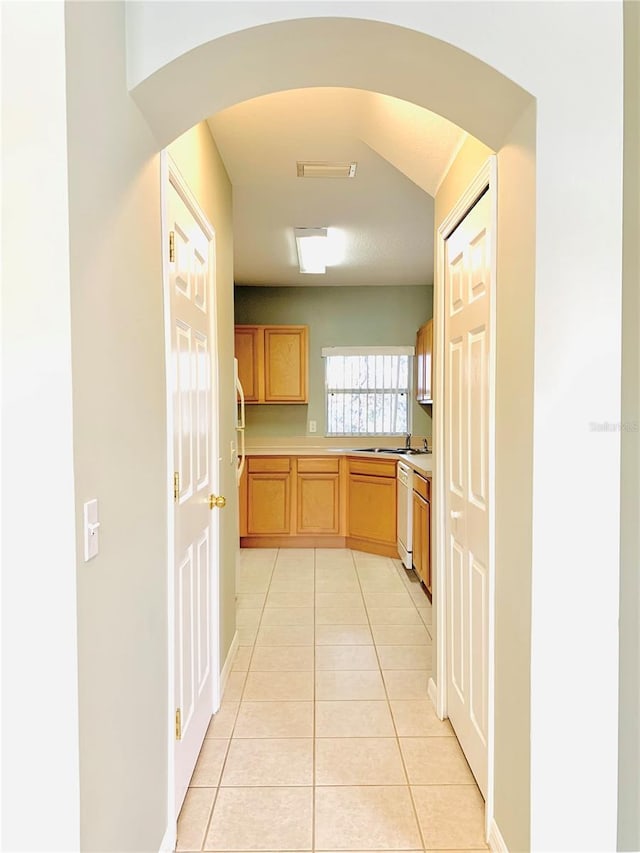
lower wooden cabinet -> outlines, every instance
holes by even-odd
[[[340,534],[340,484],[338,472],[334,474],[324,473],[299,473],[297,477],[297,533],[302,535],[309,534]]]
[[[397,557],[396,516],[396,463],[389,460],[359,459],[349,459],[348,504],[348,545],[358,549]]]
[[[432,586],[431,579],[431,534],[430,527],[431,523],[430,502],[430,481],[414,473],[413,512],[412,537],[413,541],[413,567],[430,595]]]
[[[246,535],[288,535],[291,531],[291,460],[287,457],[255,457],[249,459],[247,464],[246,507]]]
[[[242,547],[346,547],[397,558],[397,526],[396,517],[397,485],[395,460],[326,455],[322,456],[249,456],[240,484],[240,542]],[[418,559],[417,571],[430,590],[429,561],[429,503],[424,497],[417,512],[414,506],[414,559]],[[426,557],[416,556],[416,535],[424,553]],[[421,519],[416,531],[417,518]]]

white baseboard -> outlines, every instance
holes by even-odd
[[[163,838],[159,849],[159,853],[172,853],[175,849],[177,837],[176,836],[176,825],[168,827]]]
[[[428,695],[437,713],[437,688],[434,680],[430,677],[428,681]]]
[[[497,853],[509,853],[508,848],[494,819],[492,819],[491,822],[488,843],[491,850]]]
[[[220,682],[220,697],[224,697],[224,692],[235,658],[239,645],[239,635],[236,630],[231,644],[221,673]]]

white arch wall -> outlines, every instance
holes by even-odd
[[[347,16],[385,21],[428,34],[480,58],[536,97],[537,105],[535,201],[536,214],[535,359],[533,438],[533,550],[531,700],[531,846],[536,849],[614,849],[616,818],[618,550],[619,526],[619,435],[589,430],[593,422],[617,423],[620,411],[621,172],[622,164],[622,11],[619,3],[568,4],[508,3],[358,3],[288,3],[286,18]],[[273,89],[305,85],[359,85],[410,99],[446,115],[497,149],[504,140],[517,149],[507,133],[527,101],[503,80],[496,81],[445,46],[431,42],[423,52],[407,50],[393,80],[383,63],[358,62],[378,28],[370,27],[365,42],[357,41],[355,24],[342,52],[327,51],[331,20],[314,46],[305,40],[305,28],[287,22],[265,47],[259,30],[239,33],[285,16],[279,4],[142,4],[128,7],[129,82],[159,140],[167,139],[211,110]],[[187,90],[184,81],[208,74],[211,60],[220,63],[207,78],[209,94],[185,93],[178,112],[166,109],[167,95]],[[330,69],[314,75],[314,60],[331,54]],[[589,642],[597,596],[598,643]],[[222,40],[185,56],[184,52],[217,38]],[[584,773],[584,750],[588,750],[593,773]],[[452,70],[449,80],[438,64],[445,59]],[[158,68],[180,55],[179,60],[149,79]],[[223,87],[212,86],[226,67]],[[472,87],[466,72],[475,70]],[[418,45],[412,32],[408,44]],[[411,81],[401,79],[408,68]]]

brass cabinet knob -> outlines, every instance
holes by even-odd
[[[218,496],[211,494],[209,497],[209,509],[220,508],[224,508],[226,505],[226,498],[223,496]]]

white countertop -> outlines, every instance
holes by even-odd
[[[356,458],[377,458],[401,460],[419,473],[425,473],[432,476],[433,454],[403,454],[380,452],[369,452],[353,448],[337,447],[329,447],[321,445],[315,446],[307,444],[298,446],[293,445],[273,446],[246,446],[246,456],[305,456],[344,455]]]

